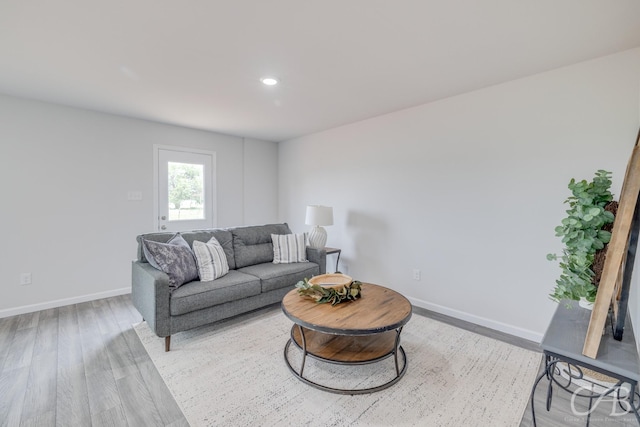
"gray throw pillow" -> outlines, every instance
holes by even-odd
[[[190,249],[188,242],[184,239],[180,233],[177,233],[171,237],[165,244],[170,244],[183,246]],[[156,262],[144,243],[144,242],[149,240],[143,239],[143,243],[142,247],[144,254],[146,260],[155,268],[159,270],[162,270],[160,266]]]
[[[169,277],[170,287],[172,291],[185,283],[198,279],[198,271],[194,255],[187,242],[181,237],[173,243],[161,243],[149,240],[143,239],[143,249],[148,260],[151,265],[167,274]],[[181,244],[180,238],[185,243]]]

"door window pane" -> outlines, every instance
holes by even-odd
[[[169,220],[182,220],[205,219],[204,214],[204,166],[200,164],[193,164],[172,162],[168,162],[168,186]]]

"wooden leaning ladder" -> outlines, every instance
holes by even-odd
[[[627,312],[626,308],[631,277],[640,226],[640,209],[638,209],[638,196],[640,192],[640,130],[633,151],[628,163],[622,187],[617,214],[614,222],[611,239],[607,251],[604,266],[583,349],[583,355],[596,359],[610,306],[613,307],[614,338],[622,340],[622,330]]]

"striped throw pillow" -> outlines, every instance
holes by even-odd
[[[195,254],[198,269],[198,273],[201,281],[211,281],[226,275],[229,271],[228,261],[222,247],[215,237],[213,237],[206,243],[198,241],[193,241],[193,250]]]
[[[271,236],[273,244],[274,257],[273,262],[275,264],[287,263],[308,262],[306,255],[305,237],[304,234],[288,234],[280,235],[272,234]]]

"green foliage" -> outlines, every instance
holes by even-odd
[[[191,200],[202,203],[203,189],[202,166],[193,164],[179,163],[169,162],[169,202],[175,205],[176,208],[180,208],[181,202]]]
[[[352,281],[349,285],[345,285],[337,289],[336,288],[310,284],[306,278],[302,281],[300,281],[294,286],[297,288],[300,295],[313,299],[318,303],[331,303],[332,306],[345,301],[351,301],[361,297],[361,282],[357,281]]]
[[[554,292],[550,295],[551,299],[557,302],[563,299],[578,300],[582,297],[594,302],[597,288],[592,282],[593,272],[591,268],[596,251],[603,248],[610,241],[611,233],[601,229],[604,225],[614,222],[614,216],[611,212],[605,211],[604,207],[613,200],[613,196],[609,189],[611,185],[611,173],[603,170],[598,170],[592,182],[571,180],[568,187],[573,194],[564,202],[569,204],[566,217],[561,221],[561,225],[555,228],[556,236],[561,237],[565,247],[561,256],[554,254],[548,254],[547,259],[553,261],[558,260],[561,271],[560,277],[556,282]]]

